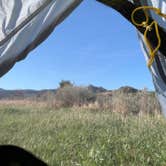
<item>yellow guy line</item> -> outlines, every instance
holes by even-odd
[[[132,12],[131,17],[133,24],[139,27],[143,27],[146,28],[144,34],[144,39],[147,46],[149,50],[149,53],[150,57],[149,61],[147,65],[149,66],[147,67],[150,67],[154,61],[154,59],[161,45],[161,38],[159,32],[158,24],[157,21],[154,20],[153,22],[149,24],[149,17],[147,11],[148,10],[152,10],[158,15],[164,18],[166,18],[166,14],[161,13],[161,10],[158,8],[150,6],[142,6],[137,8]],[[152,30],[153,26],[154,26],[156,34],[157,40],[158,38],[158,43],[156,47],[156,48],[153,49],[147,37],[148,32],[150,32]],[[145,15],[145,20],[140,23],[136,22],[134,17],[136,13],[137,12],[141,10],[143,10]]]

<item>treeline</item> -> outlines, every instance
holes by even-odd
[[[59,108],[72,107],[76,107],[85,108],[98,111],[107,111],[118,112],[124,114],[130,114],[134,115],[143,114],[152,114],[152,115],[160,113],[160,107],[157,100],[154,92],[150,92],[146,89],[141,90],[137,90],[133,88],[129,87],[123,87],[117,90],[112,91],[108,91],[103,88],[99,88],[91,86],[86,87],[84,86],[77,86],[72,83],[69,81],[62,81],[59,87],[56,91],[56,93],[48,93],[43,96],[39,96],[41,97],[35,100],[42,100],[47,102],[49,107],[58,109]]]

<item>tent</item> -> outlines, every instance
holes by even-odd
[[[56,26],[64,20],[82,1],[82,0],[23,0],[11,1],[5,0],[1,0],[0,3],[0,78],[11,69],[14,65],[17,62],[24,59],[28,54],[29,52],[35,48],[49,36]],[[165,38],[166,33],[164,13],[166,12],[166,0],[100,0],[96,0],[114,9],[124,16],[126,19],[136,27],[140,43],[146,59],[147,63],[149,63],[149,58],[151,61],[149,68],[152,75],[153,81],[157,96],[161,105],[163,112],[166,114],[166,58],[165,60],[166,55]],[[139,26],[132,21],[132,14],[136,22],[139,22],[139,24],[145,23],[143,26]],[[145,11],[145,6],[150,6],[154,8],[154,10],[146,10]],[[140,9],[137,13],[136,11],[140,7],[144,7]],[[149,25],[155,21],[151,28]],[[145,35],[146,30],[147,30],[147,34]],[[146,22],[146,18],[148,21]]]

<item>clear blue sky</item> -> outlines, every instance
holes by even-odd
[[[146,87],[150,89],[153,89],[152,79],[149,71],[146,65],[143,54],[141,51],[135,30],[128,22],[117,13],[111,9],[103,5],[98,3],[94,0],[85,0],[62,24],[57,27],[50,37],[31,53],[29,55],[24,61],[17,63],[13,69],[0,79],[0,88],[9,89],[43,89],[56,88],[61,80],[70,80],[78,85],[86,85],[93,84],[97,86],[102,86],[108,89],[113,89],[128,85],[138,88],[142,88]]]

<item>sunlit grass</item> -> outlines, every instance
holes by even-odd
[[[98,111],[93,111],[82,109],[65,109],[55,110],[34,106],[34,108],[31,107],[4,105],[0,107],[0,144],[12,144],[20,146],[30,151],[52,166],[92,166],[133,165],[166,165],[166,120],[160,115],[153,117],[147,116],[149,115],[139,117],[137,116],[127,116],[125,117],[115,113]]]

